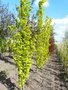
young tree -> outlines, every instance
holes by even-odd
[[[28,76],[30,68],[31,68],[32,63],[31,58],[32,54],[33,50],[32,52],[33,48],[33,42],[31,36],[30,24],[28,22],[30,14],[31,8],[31,4],[30,0],[20,0],[20,5],[21,6],[17,7],[18,13],[18,19],[16,19],[16,26],[13,26],[15,25],[9,26],[9,27],[12,32],[16,32],[16,34],[12,35],[11,39],[10,40],[11,44],[10,45],[12,49],[13,53],[13,57],[15,62],[18,69],[18,80],[19,88],[22,89],[22,87],[24,84]],[[20,29],[18,32],[17,29],[18,29],[20,28]]]
[[[40,1],[39,2],[39,8],[37,16],[38,14],[38,22],[36,36],[35,35],[36,39],[36,46],[35,44],[36,52],[36,59],[37,67],[40,68],[44,66],[42,65],[44,65],[46,60],[48,59],[49,53],[49,41],[51,33],[52,28],[51,23],[51,19],[47,17],[46,18],[45,22],[44,23],[43,25],[43,5],[46,0],[42,0]]]

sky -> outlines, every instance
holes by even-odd
[[[52,24],[54,28],[55,35],[55,39],[57,42],[61,42],[63,37],[64,37],[65,30],[66,32],[68,29],[68,0],[47,0],[46,4],[45,2],[43,6],[44,8],[44,17],[45,19],[46,15],[50,17],[51,19],[52,17]],[[19,0],[1,0],[4,4],[8,4],[9,6],[9,10],[14,13],[17,14],[16,11],[16,9],[15,9],[18,4],[19,6]],[[34,4],[33,8],[34,6],[34,11],[32,12],[35,12],[38,8],[38,4],[39,0],[35,0]]]

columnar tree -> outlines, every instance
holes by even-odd
[[[28,22],[28,19],[30,15],[31,8],[31,4],[30,0],[20,0],[20,5],[21,6],[17,7],[18,13],[18,19],[16,19],[16,26],[12,25],[13,26],[9,26],[9,27],[12,32],[16,32],[15,35],[14,33],[10,39],[11,44],[10,45],[12,49],[13,53],[13,57],[15,62],[18,69],[18,79],[19,87],[22,88],[22,86],[23,86],[25,82],[27,77],[28,77],[29,71],[32,64],[31,58],[32,54],[33,46],[33,42],[31,38],[31,34],[30,25]],[[21,30],[16,30],[19,29]]]
[[[44,66],[42,65],[44,65],[46,60],[48,59],[49,53],[49,41],[51,33],[52,28],[51,23],[51,19],[47,17],[46,18],[45,22],[43,24],[43,4],[44,4],[46,0],[40,0],[39,3],[39,9],[37,14],[38,16],[38,21],[37,28],[37,32],[35,36],[36,40],[35,46],[36,50],[36,59],[37,67],[40,68]]]

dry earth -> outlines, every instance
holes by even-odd
[[[41,69],[37,69],[35,62],[31,68],[29,76],[29,80],[28,78],[22,90],[68,90],[68,80],[65,79],[66,74],[64,70],[63,66],[56,54],[53,54],[47,62],[46,65],[44,65],[43,69],[39,70]],[[8,57],[6,57],[6,60],[2,59],[0,59],[0,90],[19,90],[17,86],[18,86],[17,83],[17,79],[18,79],[17,75],[17,71],[14,63],[13,60]]]

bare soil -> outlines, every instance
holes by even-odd
[[[68,76],[67,75],[64,70],[64,68],[61,61],[59,59],[57,55],[58,54],[53,54],[44,66],[43,69],[37,69],[35,61],[30,70],[29,77],[26,81],[26,82],[22,90],[68,90],[68,80],[67,80],[64,78]],[[18,78],[17,71],[15,64],[11,58],[7,57],[6,60],[2,59],[0,59],[0,90],[19,90],[18,87],[17,82]]]

